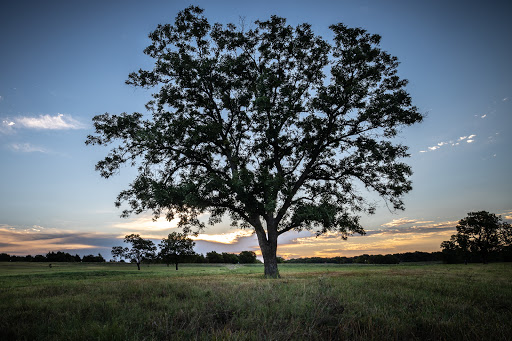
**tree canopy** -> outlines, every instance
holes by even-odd
[[[442,242],[441,247],[447,261],[452,262],[454,257],[462,257],[467,264],[471,253],[478,255],[483,263],[488,263],[490,255],[505,251],[510,251],[512,244],[512,229],[509,223],[503,221],[502,217],[486,211],[479,211],[477,212],[469,212],[467,216],[459,221],[456,227],[457,233],[451,236],[451,240]]]
[[[307,23],[291,27],[284,18],[273,16],[248,27],[244,24],[210,24],[200,8],[192,6],[179,12],[173,24],[159,25],[149,36],[152,42],[144,52],[155,60],[154,69],[130,73],[127,85],[155,89],[152,100],[146,106],[151,115],[138,113],[114,115],[106,113],[93,118],[96,134],[88,137],[86,144],[113,145],[109,155],[97,163],[97,169],[105,179],[115,174],[123,164],[138,166],[138,174],[128,189],[119,194],[115,205],[128,204],[122,216],[151,210],[156,218],[163,214],[169,219],[179,218],[185,232],[207,226],[199,218],[200,214],[209,213],[209,223],[213,224],[228,216],[234,226],[255,229],[263,256],[266,276],[278,277],[276,252],[278,236],[290,230],[314,230],[318,235],[332,230],[345,238],[353,233],[365,234],[359,220],[360,213],[374,213],[377,203],[366,201],[362,192],[367,189],[376,193],[393,209],[404,209],[402,196],[411,190],[411,168],[401,160],[408,156],[407,148],[394,139],[403,127],[423,120],[405,88],[408,82],[397,75],[398,59],[379,48],[381,36],[356,28],[350,28],[341,23],[329,26],[334,35],[330,42],[315,34]]]
[[[160,248],[159,257],[163,260],[168,264],[173,263],[176,265],[176,270],[178,270],[178,264],[184,257],[189,256],[194,254],[193,246],[194,247],[196,243],[185,234],[176,232],[172,232],[167,238],[162,239],[159,245]]]
[[[124,242],[128,244],[131,244],[131,248],[118,246],[113,247],[111,252],[114,259],[118,258],[122,259],[125,258],[131,261],[136,263],[138,270],[140,270],[140,264],[145,260],[150,260],[155,258],[155,254],[156,248],[154,244],[151,240],[144,239],[138,234],[125,235]]]

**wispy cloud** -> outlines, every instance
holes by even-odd
[[[29,143],[13,143],[9,145],[9,149],[16,152],[29,153],[37,152],[42,153],[49,153],[50,151],[45,148],[38,146],[33,145]]]
[[[474,139],[477,135],[476,134],[472,134],[470,135],[462,136],[458,138],[453,140],[445,141],[440,142],[433,146],[427,147],[427,149],[419,151],[421,152],[419,153],[425,153],[430,151],[434,151],[446,146],[450,146],[452,147],[460,145],[460,143],[464,142],[468,143],[472,143],[476,140]]]
[[[402,218],[398,218],[400,219],[395,219],[387,223],[382,224],[381,226],[388,227],[396,227],[414,223],[418,224],[422,224],[433,223],[433,221],[421,221],[414,219]]]
[[[466,140],[466,142],[471,143],[473,140],[472,139],[477,136],[475,134],[471,134],[473,135],[458,137],[460,138],[456,141],[459,142]],[[470,140],[471,142],[469,142]]]
[[[59,114],[54,116],[48,115],[41,115],[38,117],[19,117],[14,120],[14,123],[21,126],[25,128],[38,129],[59,130],[76,129],[80,129],[85,128],[83,124],[69,115]]]
[[[13,128],[13,127],[15,124],[16,123],[11,120],[7,119],[5,119],[1,121],[0,128],[0,133],[8,133],[12,132]]]
[[[384,229],[379,229],[367,231],[367,235],[381,235],[398,234],[437,233],[441,231],[454,231],[456,224],[457,226],[458,221],[445,221],[439,222],[418,220],[414,219],[400,218],[387,223],[381,225]]]
[[[19,255],[36,254],[45,254],[50,251],[54,251],[77,252],[81,250],[85,251],[95,249],[102,249],[109,250],[112,246],[121,243],[115,235],[64,230],[52,228],[47,228],[37,225],[26,227],[13,226],[5,224],[0,224],[0,252]]]
[[[155,222],[150,215],[144,215],[142,216],[138,216],[129,221],[121,223],[117,223],[112,226],[125,231],[130,231],[130,233],[136,231],[143,235],[143,234],[147,237],[147,233],[152,234],[155,232],[164,232],[173,229],[177,228],[177,219],[170,222],[163,217],[159,218]],[[155,238],[161,238],[165,237],[165,233],[161,233]]]
[[[499,215],[502,215],[505,220],[512,220],[512,211],[506,211],[504,212],[503,212]]]

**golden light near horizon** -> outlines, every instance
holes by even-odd
[[[132,231],[137,231],[142,234],[146,234],[147,238],[147,233],[158,232],[162,232],[167,230],[174,229],[178,228],[178,219],[173,219],[172,221],[168,221],[163,217],[158,218],[157,220],[153,220],[152,217],[148,217],[147,215],[142,215],[144,216],[139,216],[127,222],[113,224],[112,227],[123,230]]]
[[[357,235],[351,236],[346,240],[342,240],[340,233],[329,232],[319,236],[313,235],[294,239],[287,243],[279,244],[278,253],[281,257],[288,258],[315,257],[355,256],[363,254],[384,254],[410,252],[422,250],[429,252],[438,251],[442,241],[447,240],[454,234],[457,221],[448,221],[438,222],[414,219],[404,217],[382,224],[379,230],[367,230],[368,234],[364,236]]]
[[[199,234],[196,236],[191,236],[191,239],[195,240],[199,240],[217,243],[224,244],[234,244],[238,242],[240,238],[249,237],[253,235],[255,231],[249,230],[238,230],[232,232],[220,234]]]

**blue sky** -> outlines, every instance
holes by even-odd
[[[80,254],[101,253],[107,257],[112,246],[119,245],[124,234],[135,233],[158,240],[174,230],[175,223],[153,222],[148,214],[121,219],[113,203],[117,194],[129,184],[136,172],[126,167],[118,176],[105,180],[94,169],[94,164],[108,152],[106,148],[85,146],[86,136],[92,132],[92,117],[101,113],[142,112],[151,92],[123,84],[130,72],[152,67],[152,60],[141,52],[149,43],[147,36],[158,24],[171,22],[179,11],[191,4],[202,6],[211,22],[238,22],[241,16],[249,23],[275,14],[287,18],[290,24],[310,23],[317,34],[329,39],[328,25],[340,22],[382,35],[382,48],[401,60],[399,74],[410,81],[408,89],[416,106],[427,116],[424,122],[403,131],[399,139],[410,147],[414,190],[405,196],[406,211],[392,213],[382,204],[376,215],[363,218],[367,236],[354,236],[344,241],[334,234],[316,238],[305,232],[284,234],[277,253],[285,257],[350,255],[412,251],[434,251],[454,232],[456,223],[470,211],[487,210],[512,221],[512,182],[509,177],[512,166],[512,68],[510,64],[512,22],[509,17],[512,7],[508,1],[261,1],[257,2],[237,1],[20,1],[4,3],[0,12],[0,246],[0,252],[24,255],[60,250]],[[258,250],[256,238],[247,231],[232,230],[227,221],[206,231],[197,241],[196,252]]]

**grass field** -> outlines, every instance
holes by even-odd
[[[133,264],[91,264],[53,263],[51,268],[45,263],[0,263],[0,340],[275,340],[512,340],[512,263],[456,265],[314,265],[280,264],[281,280],[262,279],[263,265],[181,265],[179,271],[164,265],[145,266],[138,272]]]

